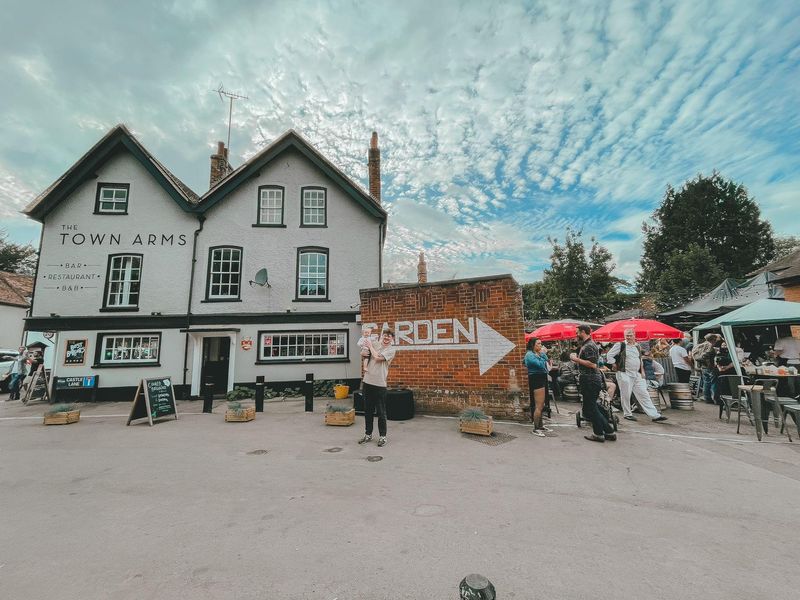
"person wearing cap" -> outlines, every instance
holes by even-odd
[[[394,333],[391,329],[384,329],[381,334],[379,345],[369,337],[366,341],[366,346],[369,350],[371,359],[368,364],[363,378],[363,385],[365,413],[365,434],[357,443],[362,444],[370,442],[372,438],[374,415],[377,409],[379,435],[378,446],[385,446],[387,439],[386,398],[387,382],[389,366],[395,356],[396,350],[393,345]]]
[[[642,353],[635,339],[635,331],[628,328],[625,332],[625,341],[616,343],[608,352],[607,361],[616,365],[617,379],[620,392],[620,400],[623,410],[623,415],[626,420],[637,421],[636,417],[632,414],[630,398],[632,393],[644,411],[654,422],[663,422],[667,420],[653,404],[649,394],[643,368]]]

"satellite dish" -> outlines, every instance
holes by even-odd
[[[268,272],[266,268],[261,268],[256,274],[254,279],[249,282],[251,286],[256,285],[262,287],[266,286],[271,287],[268,281]]]

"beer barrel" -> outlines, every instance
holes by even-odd
[[[567,384],[562,387],[562,395],[565,400],[577,402],[581,402],[581,398],[579,390],[577,385],[571,384]]]
[[[690,386],[688,383],[673,383],[668,386],[670,394],[670,402],[672,408],[680,410],[693,410],[693,398]]]

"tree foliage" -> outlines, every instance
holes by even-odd
[[[640,274],[636,281],[639,291],[655,293],[660,306],[677,305],[688,297],[694,297],[714,287],[725,277],[741,278],[751,271],[771,261],[776,254],[772,228],[769,222],[761,219],[760,209],[742,185],[725,179],[715,170],[709,178],[699,174],[695,179],[686,182],[679,191],[669,185],[661,204],[653,214],[653,224],[643,223],[644,240]],[[694,270],[701,255],[697,247],[708,250],[707,276],[698,279],[697,272],[680,273],[682,266]],[[667,271],[676,280],[695,287],[680,288],[673,284],[663,289]],[[684,253],[689,257],[679,258]],[[679,297],[671,294],[680,292]]]
[[[568,229],[563,245],[555,239],[549,239],[552,246],[550,269],[545,269],[542,281],[522,285],[525,319],[531,320],[556,319],[570,317],[585,319],[595,319],[620,309],[631,301],[615,289],[623,281],[611,275],[615,267],[611,253],[594,239],[588,253],[579,233]]]
[[[692,242],[684,251],[673,253],[668,259],[663,271],[658,276],[656,283],[659,294],[657,301],[657,307],[663,309],[687,302],[698,295],[693,290],[713,288],[725,279],[725,275],[708,248]]]
[[[775,260],[779,259],[799,249],[800,249],[800,237],[794,236],[780,236],[775,238],[774,242],[775,244]]]
[[[32,245],[22,245],[13,243],[8,240],[8,236],[5,230],[0,229],[0,271],[10,272],[31,275],[35,272],[37,252]]]

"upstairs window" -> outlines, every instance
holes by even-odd
[[[104,308],[122,310],[130,310],[138,308],[142,270],[142,255],[138,254],[109,255],[106,282],[106,290]]]
[[[279,186],[261,186],[259,189],[259,199],[257,221],[257,225],[272,226],[279,226],[283,225],[284,207],[284,188]]]
[[[242,249],[238,247],[218,247],[210,249],[207,294],[207,300],[238,300],[240,296],[242,260]]]
[[[302,189],[302,207],[301,226],[310,227],[327,227],[326,212],[326,188],[307,187]]]
[[[326,300],[328,296],[328,250],[323,248],[300,248],[298,252],[298,267],[297,300]]]
[[[97,189],[95,209],[95,214],[127,214],[128,210],[129,184],[99,183]]]

